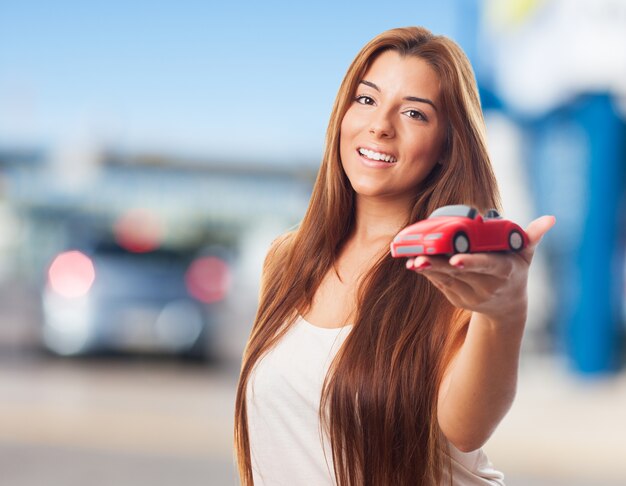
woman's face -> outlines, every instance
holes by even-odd
[[[340,137],[340,154],[343,167],[355,191],[362,196],[394,198],[412,198],[418,185],[430,172],[439,159],[444,138],[446,120],[440,105],[440,81],[432,69],[423,59],[413,56],[401,57],[396,51],[386,51],[377,57],[360,81],[354,98],[342,121]]]

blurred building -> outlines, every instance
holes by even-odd
[[[516,197],[518,205],[524,198],[531,202],[533,214],[555,214],[557,223],[542,245],[546,258],[546,276],[554,303],[546,326],[553,348],[566,355],[573,369],[586,374],[604,373],[617,370],[623,362],[626,326],[624,320],[624,258],[626,245],[624,201],[626,168],[626,59],[621,46],[626,44],[626,0],[590,0],[494,1],[474,7],[477,31],[467,36],[474,41],[469,43],[486,112],[493,111],[506,120],[516,149],[508,154],[521,169],[514,185],[525,186],[526,197]],[[494,140],[494,145],[502,145],[502,140]]]
[[[92,150],[80,150],[75,153],[64,151],[50,156],[40,151],[0,151],[0,176],[2,183],[0,214],[1,239],[0,270],[4,270],[4,277],[22,279],[49,301],[47,270],[53,260],[63,252],[110,246],[109,241],[116,240],[119,246],[138,253],[156,250],[190,255],[186,262],[206,254],[216,256],[228,263],[232,281],[220,307],[221,319],[229,328],[225,354],[237,355],[254,316],[261,266],[268,247],[277,234],[298,223],[306,209],[316,173],[312,167],[261,166],[232,161],[225,163],[150,155],[134,155]],[[146,314],[147,306],[136,304],[135,308]],[[145,279],[145,288],[154,288]]]

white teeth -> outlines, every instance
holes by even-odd
[[[397,160],[396,158],[390,155],[380,153],[369,150],[363,148],[359,148],[359,153],[365,156],[370,159],[374,160],[383,161],[391,163],[395,163]]]

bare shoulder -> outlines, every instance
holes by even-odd
[[[274,260],[274,258],[284,255],[295,235],[297,230],[293,230],[282,234],[273,240],[266,255],[264,267],[265,267]]]
[[[270,275],[274,275],[277,267],[275,262],[285,255],[296,232],[296,230],[282,234],[273,240],[265,257],[265,258],[260,279],[260,290],[259,299],[263,295],[268,281],[272,278]]]

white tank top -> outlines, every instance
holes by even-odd
[[[254,482],[255,486],[335,486],[332,455],[328,437],[320,432],[319,405],[323,382],[331,362],[352,327],[332,328],[320,328],[299,317],[280,341],[255,366],[248,382],[246,397],[249,436]],[[481,449],[468,453],[463,453],[450,444],[454,486],[504,486],[502,473],[495,470]]]

